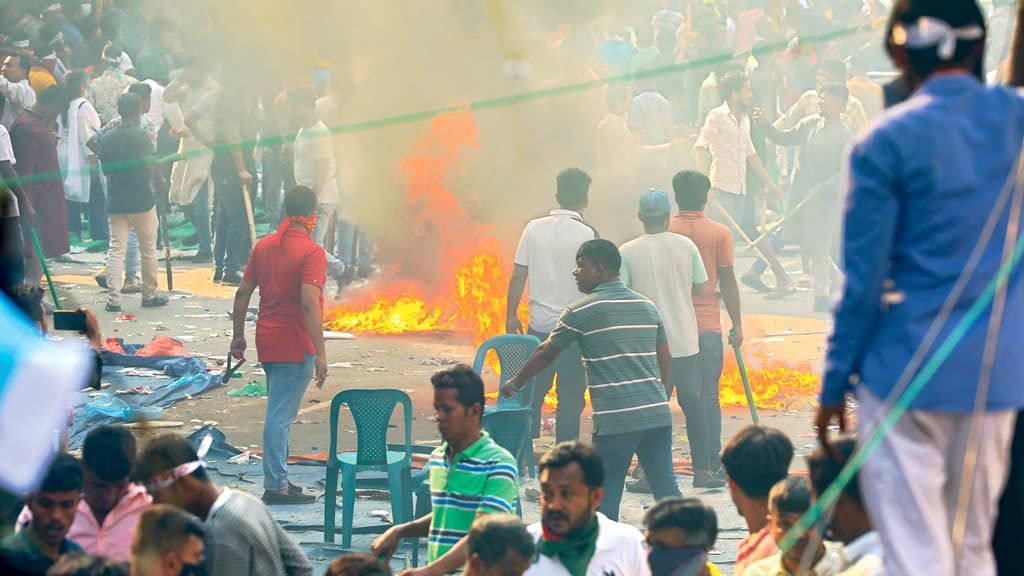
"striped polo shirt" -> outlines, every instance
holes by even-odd
[[[474,519],[480,514],[512,512],[518,495],[518,472],[515,458],[506,450],[493,441],[487,432],[483,431],[479,439],[454,457],[454,461],[449,463],[447,457],[448,444],[444,443],[432,452],[428,465],[429,481],[433,514],[428,537],[428,558],[431,563],[441,557],[466,536]]]
[[[550,344],[564,350],[577,341],[580,346],[593,408],[594,435],[620,434],[671,426],[672,416],[661,379],[656,350],[657,344],[666,340],[666,333],[658,310],[650,300],[629,289],[619,280],[598,285],[593,292],[569,304],[549,338]]]

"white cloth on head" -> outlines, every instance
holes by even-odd
[[[1008,477],[1010,449],[1017,413],[1011,410],[985,412],[963,551],[955,566],[951,535],[972,416],[971,412],[946,412],[908,410],[865,463],[860,476],[869,480],[860,483],[865,506],[882,541],[885,573],[890,576],[919,575],[925,565],[930,576],[995,576],[996,570],[991,543],[998,502]],[[863,442],[871,433],[882,410],[882,402],[862,384],[857,387],[859,440]]]
[[[530,326],[536,332],[551,333],[567,304],[582,296],[577,287],[573,275],[576,264],[576,253],[584,242],[598,238],[595,230],[584,222],[582,216],[574,210],[555,209],[546,216],[530,221],[523,230],[514,259],[515,265],[527,267]]]
[[[922,16],[916,22],[909,26],[898,22],[893,25],[892,40],[895,45],[915,49],[935,47],[939,58],[944,61],[950,61],[955,54],[959,40],[977,41],[984,38],[985,33],[983,28],[978,25],[972,25],[955,28],[943,20],[927,16]]]

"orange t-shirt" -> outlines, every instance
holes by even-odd
[[[767,525],[758,532],[750,535],[740,542],[738,548],[734,572],[734,576],[742,576],[745,569],[757,561],[770,557],[778,552],[777,546],[770,532],[770,525]]]
[[[719,267],[733,267],[734,258],[732,234],[726,226],[708,219],[703,212],[693,211],[680,211],[670,222],[669,231],[690,238],[697,246],[702,258],[712,290],[712,294],[701,296],[693,296],[693,300],[699,333],[709,332],[722,333],[720,302],[720,295],[717,276]]]

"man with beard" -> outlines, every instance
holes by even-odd
[[[613,521],[597,511],[604,494],[604,466],[600,455],[592,445],[578,442],[566,442],[557,445],[542,458],[538,465],[541,488],[541,522],[531,525],[528,529],[537,542],[538,556],[533,566],[526,572],[526,576],[577,576],[613,574],[617,576],[647,576],[651,574],[647,562],[643,536],[635,527]]]
[[[82,473],[78,460],[65,453],[57,454],[38,491],[26,498],[26,505],[32,513],[32,520],[22,531],[6,538],[0,543],[0,556],[6,564],[16,567],[25,573],[43,575],[62,555],[72,552],[82,552],[82,548],[66,536],[74,520],[82,488]]]
[[[601,511],[610,519],[617,520],[626,477],[635,454],[646,475],[655,499],[680,495],[672,463],[672,419],[664,383],[670,382],[672,357],[661,315],[650,300],[626,287],[620,279],[621,255],[613,243],[599,239],[585,242],[577,251],[574,275],[580,291],[586,294],[568,305],[547,340],[541,344],[518,373],[503,386],[502,393],[508,396],[519,390],[573,344],[578,344],[583,356],[586,378],[593,406],[593,444],[603,456],[604,478]]]
[[[726,73],[719,83],[719,93],[724,103],[709,112],[694,146],[697,170],[709,174],[712,185],[710,200],[713,209],[711,217],[735,228],[738,235],[752,238],[758,235],[756,200],[746,186],[748,165],[754,169],[769,189],[777,194],[781,193],[757,154],[750,136],[750,114],[753,95],[750,82],[741,72]],[[782,293],[788,290],[793,283],[768,244],[762,242],[758,250],[776,275],[775,291]],[[768,291],[754,267],[742,280],[746,284],[760,291]]]
[[[428,565],[404,572],[403,576],[447,574],[457,570],[467,562],[469,554],[468,535],[473,522],[482,514],[509,513],[513,510],[518,492],[518,474],[515,457],[493,441],[488,433],[480,427],[485,401],[483,380],[468,365],[459,365],[432,375],[431,381],[434,391],[435,418],[444,443],[431,454],[428,465],[432,512],[419,519],[392,527],[373,542],[372,549],[374,556],[387,560],[394,554],[400,539],[428,537]]]
[[[130,476],[135,463],[136,441],[130,430],[118,425],[103,425],[91,430],[84,440],[82,454],[83,496],[78,505],[78,510],[67,536],[82,547],[86,553],[106,557],[119,562],[128,562],[131,557],[131,539],[143,511],[150,505],[151,499],[143,487],[130,481]],[[32,518],[30,508],[26,507],[17,521],[20,526],[28,525]]]

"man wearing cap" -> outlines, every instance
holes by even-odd
[[[649,299],[626,287],[620,278],[622,259],[618,249],[609,240],[596,239],[583,243],[577,252],[574,274],[578,288],[586,295],[570,303],[563,312],[554,330],[529,358],[520,372],[503,386],[502,394],[509,395],[521,389],[571,345],[578,344],[582,353],[587,383],[593,408],[593,443],[602,455],[605,474],[605,495],[598,510],[613,520],[617,520],[625,479],[635,454],[643,469],[655,499],[680,495],[672,464],[672,418],[663,382],[669,382],[672,360],[666,331],[657,308]]]
[[[136,474],[157,504],[171,504],[187,511],[204,521],[204,554],[207,573],[211,576],[259,575],[268,574],[295,576],[310,576],[313,569],[304,554],[274,519],[265,505],[248,493],[215,486],[205,471],[205,463],[186,439],[170,434],[155,438],[147,445],[139,459]]]
[[[829,424],[844,423],[846,393],[856,395],[860,443],[867,445],[879,421],[896,397],[910,402],[908,408],[866,460],[863,468],[865,505],[882,539],[886,574],[996,574],[990,545],[997,501],[1006,481],[1010,447],[1017,411],[1024,407],[1024,389],[1015,357],[1024,342],[1024,289],[1019,268],[1012,268],[1004,283],[995,284],[1001,265],[1009,260],[1021,223],[1015,178],[1024,135],[1024,99],[1014,88],[984,86],[985,17],[974,0],[899,0],[893,5],[887,48],[912,94],[906,102],[889,111],[858,138],[851,151],[843,242],[846,280],[829,343],[817,425],[822,445],[829,450]],[[927,376],[924,388],[905,388],[908,378]],[[969,488],[967,507],[960,502],[961,490]],[[938,364],[925,376],[923,367]]]
[[[698,396],[698,365],[699,339],[696,316],[692,295],[704,293],[709,278],[698,248],[690,238],[669,231],[671,205],[668,196],[664,191],[653,189],[645,192],[640,198],[638,216],[644,227],[644,235],[621,246],[622,262],[621,278],[625,284],[651,300],[660,312],[664,324],[672,359],[671,378],[665,384],[667,397],[671,397],[674,388],[677,393],[677,401],[686,414],[687,430],[692,453],[707,444],[704,436],[708,428],[704,424],[704,408]],[[711,478],[710,471],[701,469],[702,476],[694,476],[695,487],[723,487],[725,482]]]

